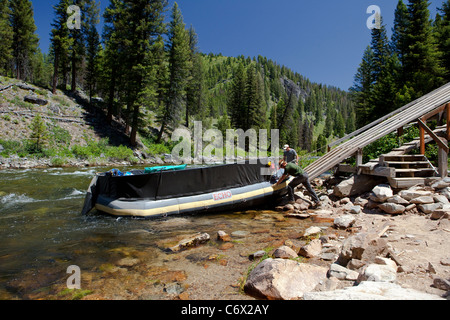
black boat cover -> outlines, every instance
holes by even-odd
[[[270,176],[262,175],[261,170],[267,166],[260,163],[255,164],[243,163],[223,165],[206,167],[190,168],[180,171],[163,171],[149,174],[145,174],[144,171],[133,171],[133,175],[116,177],[109,174],[97,175],[93,180],[89,188],[82,213],[86,214],[94,208],[98,195],[103,195],[113,199],[121,199],[129,201],[146,200],[154,200],[154,201],[200,195],[207,193],[236,188],[263,182],[270,180]]]

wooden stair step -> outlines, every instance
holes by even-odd
[[[416,185],[425,185],[431,183],[432,181],[436,181],[440,179],[439,177],[405,177],[403,178],[390,178],[389,180],[392,187],[395,188],[401,189],[405,188],[409,188]]]
[[[426,159],[424,155],[408,155],[404,154],[406,155],[394,155],[390,156],[388,155],[382,156],[379,158],[386,162],[389,161],[418,161]]]
[[[415,173],[420,172],[427,172],[432,171],[430,172],[435,172],[435,169],[433,168],[420,168],[418,169],[413,168],[409,169],[396,169],[395,171],[398,173],[402,173],[411,172]]]

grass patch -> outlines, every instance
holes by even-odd
[[[63,289],[58,295],[58,296],[63,297],[68,297],[68,299],[70,295],[70,300],[80,300],[85,297],[94,293],[90,290],[68,289]]]

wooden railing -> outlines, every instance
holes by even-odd
[[[361,159],[361,150],[366,146],[391,133],[434,112],[438,109],[445,108],[448,118],[450,107],[446,108],[450,103],[450,83],[449,83],[391,113],[372,123],[333,143],[329,147],[329,152],[319,159],[304,169],[312,179],[313,179],[333,168],[343,161],[353,156],[357,156],[357,159]],[[450,121],[447,120],[447,131],[450,139]]]

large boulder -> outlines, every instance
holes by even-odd
[[[438,296],[410,289],[402,288],[400,285],[388,282],[363,282],[356,286],[350,287],[339,290],[323,292],[315,292],[305,293],[304,300],[342,300],[340,301],[349,300],[393,300],[397,301],[412,300],[446,300]]]
[[[48,104],[48,101],[44,99],[40,98],[36,96],[34,96],[28,95],[24,97],[24,101],[27,102],[34,104],[41,105],[43,106]]]
[[[378,185],[374,188],[372,190],[372,194],[370,195],[370,199],[376,202],[380,202],[380,203],[384,202],[390,198],[393,197],[393,192],[390,186],[386,185],[382,184],[384,185]]]
[[[341,198],[349,197],[361,194],[372,190],[378,184],[383,181],[383,178],[370,176],[366,175],[357,175],[343,181],[339,184],[335,186],[334,191],[334,195]]]
[[[388,244],[387,240],[383,238],[379,238],[377,234],[363,233],[359,233],[346,239],[343,244],[338,260],[338,264],[343,266],[347,266],[348,262],[353,259],[360,260],[364,264],[374,261],[377,256],[384,257],[388,252]]]
[[[258,299],[279,300],[295,300],[303,298],[304,294],[313,290],[320,283],[327,279],[327,268],[314,265],[302,264],[292,260],[280,259],[271,259],[269,258],[260,263],[250,274],[244,287],[245,292],[249,295]]]

